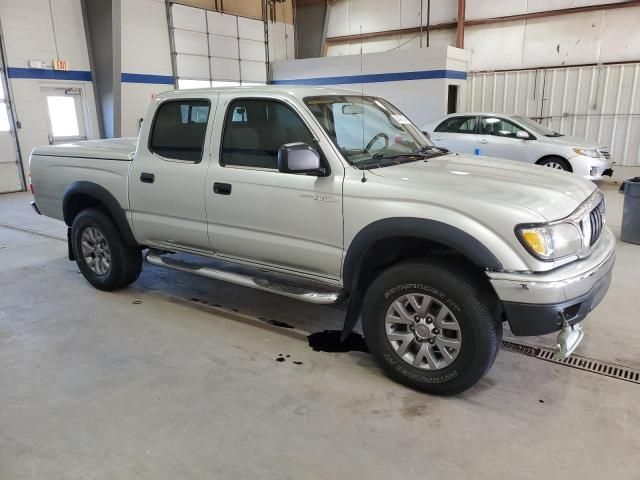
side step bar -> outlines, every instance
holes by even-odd
[[[146,260],[154,265],[222,281],[245,287],[256,289],[315,304],[334,304],[343,298],[343,292],[339,290],[314,290],[289,284],[279,283],[273,280],[216,269],[198,264],[165,258],[154,251],[149,251],[146,256]]]

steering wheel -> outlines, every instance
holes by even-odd
[[[368,153],[371,148],[379,138],[384,138],[385,140],[385,149],[388,148],[389,144],[389,136],[386,134],[381,132],[381,133],[376,134],[367,144],[364,150],[364,153]]]

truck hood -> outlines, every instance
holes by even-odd
[[[560,219],[570,214],[593,193],[596,188],[595,184],[570,173],[508,160],[459,154],[448,154],[440,157],[369,170],[371,174],[395,181],[404,182],[407,186],[434,191],[447,189],[448,193],[484,202],[517,205],[536,212],[549,221]]]
[[[126,137],[113,139],[81,141],[70,143],[37,147],[32,151],[32,155],[56,156],[86,158],[92,158],[114,160],[131,161],[136,150],[138,137]]]

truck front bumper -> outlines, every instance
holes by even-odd
[[[487,274],[493,287],[501,301],[512,332],[518,336],[532,336],[548,334],[560,330],[565,319],[570,326],[581,322],[600,302],[605,295],[610,285],[615,256],[615,235],[606,227],[594,250],[589,257],[575,261],[567,265],[545,273],[516,273],[488,272]]]

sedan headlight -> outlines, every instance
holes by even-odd
[[[573,148],[573,150],[576,154],[586,156],[593,158],[600,158],[601,155],[599,151],[594,149]]]
[[[554,224],[528,225],[521,225],[516,228],[516,233],[519,239],[524,246],[532,255],[541,260],[548,261],[555,260],[580,253],[585,248],[584,239],[585,237],[579,225],[572,223],[556,223]],[[583,225],[583,230],[586,226],[587,225]]]

